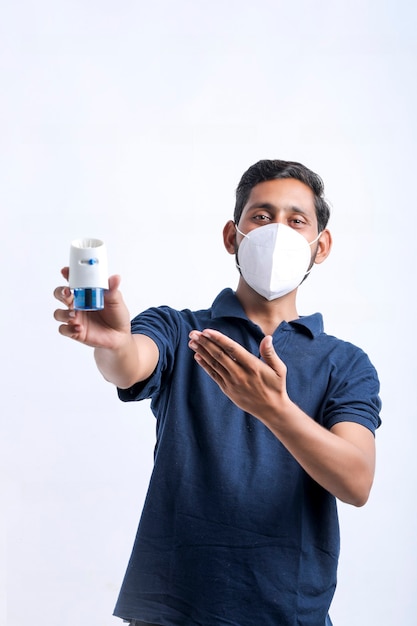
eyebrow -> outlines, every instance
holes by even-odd
[[[266,202],[256,202],[248,207],[247,211],[250,211],[258,209],[264,209],[273,212],[280,210],[276,205]],[[295,205],[290,205],[284,208],[285,211],[288,212],[300,214],[309,217],[310,213],[303,209]]]

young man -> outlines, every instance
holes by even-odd
[[[157,440],[154,468],[133,551],[114,614],[134,625],[189,626],[322,626],[331,624],[328,611],[335,590],[339,545],[336,498],[360,507],[366,502],[373,482],[375,459],[374,430],[380,425],[379,385],[376,372],[363,350],[323,333],[321,314],[299,317],[296,307],[296,290],[315,263],[324,262],[331,249],[331,236],[326,227],[329,215],[321,179],[301,164],[281,161],[259,161],[244,174],[238,188],[234,221],[228,221],[223,231],[226,250],[235,256],[240,275],[236,291],[224,289],[208,310],[193,312],[162,307],[150,309],[137,316],[132,323],[119,291],[119,277],[111,277],[103,312],[87,313],[73,311],[70,289],[58,287],[54,295],[69,307],[54,312],[62,334],[94,347],[96,363],[105,378],[117,386],[123,401],[152,398],[151,408],[157,419]]]

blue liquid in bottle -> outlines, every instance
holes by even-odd
[[[91,311],[102,310],[104,307],[104,294],[105,290],[102,288],[79,288],[74,290],[74,309],[78,310]]]

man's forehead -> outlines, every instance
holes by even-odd
[[[246,204],[246,208],[254,204],[259,203],[267,202],[272,204],[277,203],[281,204],[286,202],[290,205],[298,206],[315,210],[314,199],[314,194],[310,187],[301,181],[291,178],[275,179],[261,182],[255,185],[251,190]]]

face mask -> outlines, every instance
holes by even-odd
[[[290,227],[280,223],[274,223],[256,228],[248,234],[242,233],[236,225],[236,230],[244,237],[239,246],[236,264],[248,285],[258,293],[270,301],[285,295],[297,288],[309,271],[309,267],[311,263],[311,252],[310,245],[317,241],[321,233],[310,243],[299,233]]]

